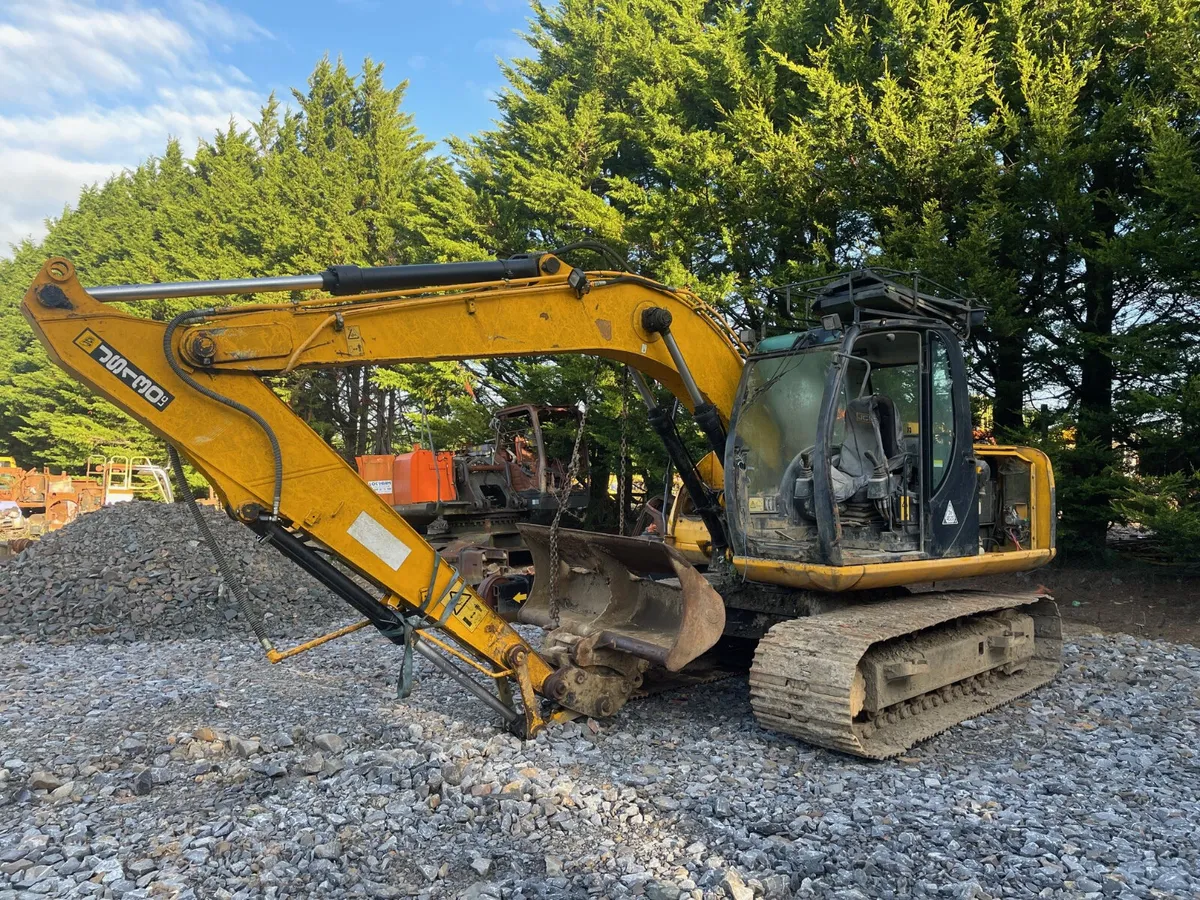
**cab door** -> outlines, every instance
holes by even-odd
[[[970,408],[964,360],[957,336],[948,329],[929,329],[925,337],[922,418],[922,442],[926,551],[931,558],[969,556],[978,554],[978,519],[976,462],[974,456]]]

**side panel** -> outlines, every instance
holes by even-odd
[[[971,557],[918,560],[864,565],[828,566],[735,556],[732,563],[736,571],[750,580],[802,589],[833,592],[898,587],[926,582],[1028,571],[1041,567],[1053,558],[1052,550],[1027,550],[999,553],[981,554]]]
[[[979,445],[974,449],[978,457],[992,463],[994,468],[998,462],[1006,458],[1018,460],[1029,466],[1031,483],[1030,539],[1029,549],[1048,551],[1051,559],[1056,553],[1057,512],[1054,474],[1049,458],[1044,452],[1033,448],[1010,445]],[[999,550],[989,556],[1008,551]]]

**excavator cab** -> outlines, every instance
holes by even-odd
[[[735,538],[750,555],[834,564],[929,556],[970,555],[977,551],[976,473],[971,451],[971,422],[963,360],[956,336],[947,328],[879,322],[851,330],[817,329],[772,342],[748,363],[729,452]],[[836,539],[822,545],[822,522]],[[828,482],[818,486],[816,472],[828,470]]]
[[[821,284],[812,292],[811,313],[821,324],[806,331],[763,339],[744,366],[725,461],[730,540],[736,557],[789,561],[804,566],[855,567],[930,560],[960,559],[1005,549],[1025,549],[1020,541],[997,541],[994,496],[1005,489],[1006,475],[1024,477],[1024,483],[1007,485],[1010,496],[1026,496],[1039,473],[1048,481],[1048,467],[1036,450],[1010,454],[974,446],[969,392],[961,341],[982,318],[983,310],[962,298],[924,293],[917,284],[900,282],[897,273],[861,270]],[[1026,504],[1004,511],[1027,541],[1032,529]],[[1043,524],[1045,546],[1052,546],[1051,525]]]
[[[549,522],[563,493],[578,424],[579,410],[566,407],[541,407],[523,404],[499,410],[494,417],[494,465],[503,469],[508,489],[503,495],[505,506],[527,509],[533,522]],[[583,440],[575,477],[566,496],[567,509],[578,513],[587,505],[587,446]]]

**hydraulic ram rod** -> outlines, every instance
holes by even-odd
[[[206,281],[101,286],[88,288],[88,293],[96,299],[104,302],[206,296],[222,296],[263,292],[278,292],[304,290],[318,290],[324,288],[323,276],[319,274]]]
[[[541,254],[531,254],[500,260],[375,267],[333,266],[318,274],[185,282],[100,286],[87,289],[92,297],[103,302],[210,296],[225,296],[242,294],[307,290],[321,290],[337,295],[347,295],[366,291],[397,290],[425,287],[432,288],[491,281],[532,279],[543,275],[542,260],[547,258],[546,275],[559,269],[558,259]]]

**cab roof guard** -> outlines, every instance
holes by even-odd
[[[882,319],[912,319],[933,320],[947,324],[964,337],[983,323],[987,310],[986,304],[976,299],[964,297],[916,271],[863,267],[852,271],[817,277],[766,289],[770,293],[785,293],[788,314],[804,322],[818,321],[826,316],[836,315],[844,321],[864,322]],[[795,299],[802,299],[804,304],[802,313],[793,307]]]

